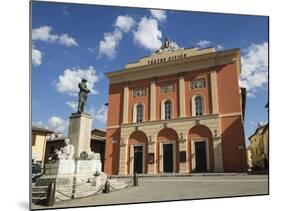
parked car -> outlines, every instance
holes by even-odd
[[[42,170],[40,165],[38,164],[34,164],[33,162],[32,167],[32,182],[35,182],[36,179],[42,175]]]

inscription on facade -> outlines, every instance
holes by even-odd
[[[173,83],[172,85],[168,85],[162,86],[160,88],[160,93],[162,94],[171,93],[169,92],[174,92],[175,91],[175,87]]]

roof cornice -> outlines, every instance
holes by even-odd
[[[204,69],[217,66],[219,65],[228,64],[236,62],[237,64],[237,74],[239,75],[241,70],[240,69],[240,49],[238,48],[228,50],[209,53],[188,57],[176,60],[163,62],[155,64],[150,64],[129,68],[119,70],[105,73],[109,79],[111,84],[112,83],[124,82],[129,81],[143,79],[172,74],[180,73],[183,72],[187,72]]]

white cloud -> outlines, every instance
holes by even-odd
[[[41,51],[37,49],[36,49],[34,45],[32,45],[32,63],[34,66],[38,66],[41,65],[42,61],[42,55],[43,55]]]
[[[107,120],[107,110],[108,112],[107,106],[103,105],[97,110],[92,107],[89,111],[89,114],[90,112],[93,116],[94,121],[97,121],[105,125]]]
[[[73,46],[71,45],[76,46],[78,45],[75,40],[75,39],[66,34],[62,34],[59,38],[59,43],[68,47]]]
[[[101,40],[99,44],[99,56],[104,55],[106,55],[109,59],[113,59],[116,57],[117,51],[116,49],[118,48],[120,40],[121,40],[123,36],[121,31],[117,29],[114,29],[116,30],[112,33],[104,33],[104,40]]]
[[[99,81],[99,77],[96,74],[96,72],[92,66],[90,66],[86,69],[76,68],[70,69],[66,69],[63,74],[59,76],[58,81],[56,81],[56,87],[59,92],[68,94],[69,95],[77,95],[79,91],[78,85],[84,77],[87,81],[87,84],[89,89],[91,90],[90,94],[98,94],[97,90],[95,88],[95,83]]]
[[[268,83],[268,44],[269,43],[265,42],[264,43],[256,44],[252,44],[249,48],[245,50],[245,55],[241,57],[241,63],[242,69],[239,82],[241,87],[245,87],[247,91],[247,96],[250,97],[255,97],[255,93],[260,89],[262,88],[266,88]]]
[[[198,42],[197,41],[196,46],[197,46],[201,48],[205,48],[211,44],[211,42],[207,40],[202,40]]]
[[[125,16],[118,16],[115,23],[115,27],[117,27],[123,31],[124,32],[129,32],[132,27],[135,23],[134,19],[131,16],[127,15]]]
[[[57,116],[53,116],[48,119],[48,128],[56,132],[65,132],[66,129],[68,125],[68,121],[65,120]]]
[[[77,101],[67,101],[66,103],[69,107],[73,109],[73,111],[77,111],[78,103]]]
[[[138,26],[137,31],[134,31],[133,33],[134,35],[134,39],[136,43],[145,48],[150,50],[154,50],[160,47],[161,45],[162,32],[158,29],[158,24],[157,20],[148,18],[147,17],[143,17],[139,23]]]
[[[38,127],[43,128],[54,131],[55,132],[61,132],[66,133],[66,130],[68,126],[69,122],[60,117],[56,116],[51,116],[47,121],[47,123],[41,122],[43,121],[38,121],[36,122],[32,121],[32,125]]]
[[[46,128],[47,130],[47,128],[43,123],[42,121],[38,121],[36,122],[32,121],[32,125],[37,127]]]
[[[62,12],[65,16],[69,16],[69,13],[67,9],[67,6],[65,6],[62,8]]]
[[[224,49],[224,47],[222,45],[218,44],[217,46],[216,44],[215,50],[218,51]]]
[[[52,27],[48,26],[41,26],[41,27],[33,29],[32,32],[32,40],[37,40],[47,42],[55,42],[59,43],[68,47],[73,46],[78,46],[78,45],[74,38],[66,34],[65,33],[60,35],[54,34],[51,33],[52,29]]]
[[[88,51],[92,53],[94,53],[96,49],[89,47],[88,46]]]
[[[51,42],[55,42],[58,38],[59,37],[58,35],[54,35],[50,33],[52,29],[52,27],[48,26],[43,26],[32,30],[32,40],[38,40]]]
[[[158,21],[162,21],[166,20],[166,16],[167,18],[166,13],[164,10],[157,10],[151,9],[150,11],[152,16],[158,20]]]
[[[119,44],[123,37],[123,32],[125,33],[129,32],[135,23],[134,19],[130,16],[129,15],[123,16],[119,15],[117,18],[114,25],[115,28],[113,32],[110,32],[104,33],[104,39],[100,41],[99,46],[99,53],[98,58],[102,56],[103,55],[107,56],[109,59],[113,59],[116,57],[117,53],[117,49],[119,46]]]

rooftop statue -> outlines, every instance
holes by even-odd
[[[88,96],[89,91],[90,93],[90,89],[88,89],[87,85],[87,81],[86,79],[82,79],[82,80],[79,84],[79,90],[80,88],[79,95],[79,100],[77,113],[82,113],[84,112],[84,108],[86,104]]]
[[[166,37],[160,48],[153,53],[159,53],[167,51],[174,51],[178,49],[183,49],[179,47],[175,42],[170,40],[170,39]]]

